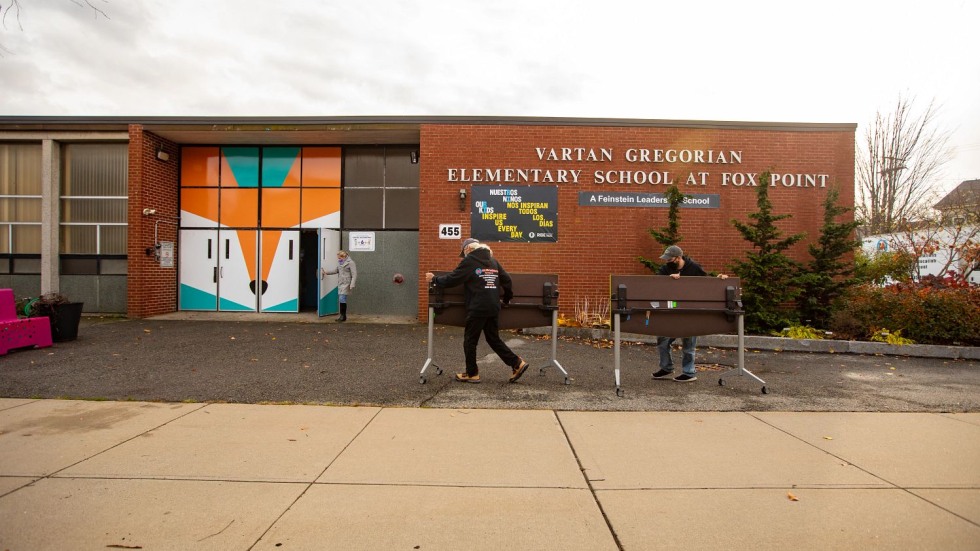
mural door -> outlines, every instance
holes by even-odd
[[[336,270],[338,266],[336,253],[340,248],[341,235],[339,230],[324,228],[319,228],[318,256],[320,269],[328,271]],[[322,316],[339,313],[338,275],[323,275],[322,270],[319,275],[318,286],[318,315]]]
[[[300,265],[299,242],[300,234],[296,231],[262,230],[260,237],[261,270],[262,278],[259,288],[261,312],[299,312],[299,269]]]
[[[257,246],[258,230],[220,230],[218,234],[218,289],[219,295],[218,311],[257,312],[257,294],[260,288],[257,279],[256,259],[258,251]]]
[[[218,230],[180,230],[179,258],[180,274],[179,297],[179,310],[192,310],[213,311],[217,310],[218,292]]]

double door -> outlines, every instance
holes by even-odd
[[[300,259],[303,254],[316,254],[318,260],[315,278],[317,283],[317,309],[320,316],[338,312],[337,275],[323,276],[321,270],[329,271],[337,268],[336,253],[340,245],[340,230],[319,228],[316,251],[301,251],[300,232],[288,230],[237,230],[223,229],[189,229],[180,231],[179,253],[180,279],[179,306],[181,310],[243,312],[298,312],[300,305]]]

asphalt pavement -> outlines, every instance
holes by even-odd
[[[416,323],[390,323],[370,318],[338,324],[332,318],[294,317],[193,316],[176,314],[172,319],[155,318],[138,320],[86,318],[76,341],[61,343],[47,349],[15,351],[0,359],[0,397],[186,402],[273,403],[415,407],[538,409],[589,411],[831,411],[980,412],[980,360],[747,349],[744,367],[765,381],[768,394],[761,393],[762,385],[738,371],[736,349],[698,346],[698,380],[690,384],[651,379],[659,361],[656,346],[626,339],[622,344],[620,368],[622,396],[617,396],[612,342],[608,340],[558,337],[556,360],[570,374],[567,386],[563,375],[552,363],[551,335],[528,335],[507,331],[501,335],[532,366],[518,383],[508,384],[509,370],[482,341],[478,350],[482,384],[455,383],[453,373],[463,370],[462,328],[435,326],[432,362],[444,371],[440,376],[429,366],[423,385],[419,375],[427,359],[427,325]],[[680,350],[674,351],[679,373]]]

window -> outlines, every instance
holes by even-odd
[[[42,174],[41,143],[34,144],[0,144],[0,254],[26,254],[39,255],[41,251]]]
[[[418,150],[417,146],[389,146],[385,147],[351,147],[345,149],[344,164],[344,227],[348,229],[418,229],[419,185],[419,164],[412,161]]]
[[[112,255],[127,255],[128,165],[128,144],[67,144],[62,149],[62,160],[60,250],[61,254]]]

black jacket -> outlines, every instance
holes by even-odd
[[[681,276],[704,276],[708,275],[702,268],[702,267],[687,256],[683,256],[684,266],[681,270],[678,270],[676,264],[672,263],[664,264],[659,270],[658,275],[670,275],[676,273],[680,273]]]
[[[510,301],[513,296],[511,277],[491,255],[490,250],[478,248],[466,256],[451,273],[433,278],[433,284],[442,287],[452,287],[464,284],[464,299],[468,315],[495,316],[499,314],[501,299],[506,303]]]

